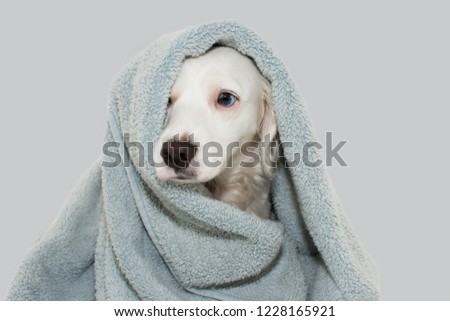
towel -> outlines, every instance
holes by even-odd
[[[334,191],[323,166],[307,166],[303,161],[295,166],[286,166],[307,143],[315,141],[308,114],[300,94],[282,62],[256,33],[234,21],[220,21],[187,28],[161,37],[135,56],[121,71],[113,83],[109,103],[105,145],[114,142],[113,150],[121,154],[120,161],[112,165],[112,156],[105,152],[84,175],[69,196],[51,227],[37,242],[20,266],[9,290],[8,299],[13,300],[374,300],[378,298],[378,281],[375,266],[362,248]],[[125,140],[125,135],[129,135],[129,142],[141,142],[145,149],[144,155],[152,155],[152,145],[162,132],[168,97],[184,59],[199,56],[216,44],[230,47],[251,58],[272,86],[272,98],[281,142],[290,142],[293,147],[283,149],[285,164],[278,167],[271,186],[272,219],[261,219],[223,202],[214,199],[203,184],[183,184],[158,180],[150,157],[140,158],[139,150]],[[313,159],[321,158],[318,152],[311,148],[309,156]]]

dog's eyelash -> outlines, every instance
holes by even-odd
[[[240,98],[234,91],[225,89],[223,90],[219,93],[219,97],[222,94],[229,94],[235,97],[237,101],[238,100],[239,102]]]

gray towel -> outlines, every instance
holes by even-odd
[[[12,300],[373,300],[378,298],[378,283],[375,268],[363,250],[351,227],[322,166],[306,166],[303,162],[293,167],[279,166],[271,187],[273,218],[269,220],[260,219],[225,203],[213,199],[204,185],[188,185],[159,181],[149,158],[145,157],[143,166],[139,166],[138,148],[127,147],[121,150],[122,160],[129,157],[131,164],[108,167],[111,157],[104,155],[85,174],[67,200],[53,225],[37,243],[22,264],[11,286],[8,298]],[[215,44],[229,46],[252,58],[262,73],[272,83],[272,95],[281,142],[292,142],[292,148],[282,150],[286,159],[292,160],[305,144],[314,140],[308,114],[300,95],[284,66],[264,41],[252,31],[238,23],[224,21],[189,28],[165,36],[153,42],[126,65],[113,84],[109,108],[109,118],[105,142],[118,142],[123,146],[124,134],[129,134],[130,141],[143,142],[146,155],[152,155],[152,146],[147,142],[155,142],[162,130],[169,92],[185,57],[201,55]]]

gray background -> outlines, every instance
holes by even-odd
[[[350,167],[333,166],[329,168],[336,189],[364,246],[379,266],[383,300],[450,300],[449,218],[450,180],[448,137],[450,73],[449,10],[440,2],[359,2],[277,1],[269,4],[253,1],[200,2],[190,1],[153,4],[149,1],[29,2],[1,2],[0,7],[0,67],[1,103],[0,214],[0,247],[1,251],[0,300],[5,298],[7,288],[18,265],[37,238],[45,232],[80,175],[100,154],[105,127],[108,93],[111,79],[132,56],[162,34],[190,25],[221,19],[235,19],[251,27],[266,40],[285,63],[296,81],[309,107],[318,141],[325,142],[325,131],[333,131],[335,140],[348,140],[341,153]]]

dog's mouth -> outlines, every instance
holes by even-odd
[[[192,184],[205,183],[215,178],[213,177],[216,176],[208,171],[201,170],[198,168],[194,168],[191,166],[184,168],[171,168],[167,166],[165,167],[157,168],[156,173],[159,179],[166,181],[170,181],[180,183],[188,183]]]
[[[178,170],[168,167],[159,167],[161,168],[156,168],[156,172],[158,177],[162,180],[186,180],[195,178],[195,175],[189,171],[186,171],[186,169],[182,170]]]
[[[188,183],[193,183],[198,182],[197,179],[197,175],[188,168],[186,169],[178,170],[177,172],[175,169],[175,176],[171,179],[170,180],[179,182]]]
[[[178,168],[164,167],[157,169],[157,176],[161,179],[166,181],[170,181],[184,183],[198,183],[202,182],[198,179],[198,176],[194,168],[189,167],[183,168]]]

